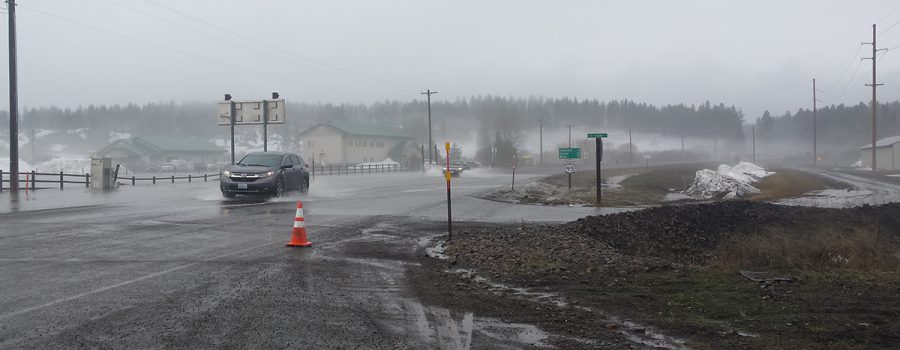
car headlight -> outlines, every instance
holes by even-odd
[[[230,177],[231,176],[231,172],[229,170],[225,170],[224,172],[223,170],[223,175],[227,177]]]
[[[267,172],[266,172],[258,174],[260,178],[264,178],[269,177],[273,175],[274,175],[275,171],[269,171]]]

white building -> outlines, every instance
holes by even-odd
[[[900,170],[900,136],[893,136],[876,141],[875,150],[877,170]],[[862,166],[868,168],[872,168],[872,145],[869,144],[861,148]]]
[[[384,125],[376,125],[346,122],[330,122],[317,125],[303,132],[299,135],[302,141],[303,157],[309,161],[314,160],[319,165],[339,164],[343,165],[363,163],[381,162],[389,158],[398,162],[404,162],[414,145],[414,138],[410,136],[403,129]]]

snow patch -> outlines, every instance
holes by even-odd
[[[87,140],[87,128],[80,128],[76,129],[73,129],[67,130],[67,133],[71,135],[75,135],[79,136],[82,140]]]
[[[615,176],[607,178],[606,182],[607,186],[611,189],[616,189],[621,188],[621,182],[633,176],[638,175],[636,174],[624,174],[626,175]]]
[[[127,139],[131,137],[131,135],[132,134],[128,133],[110,132],[109,142],[111,143],[117,140],[122,139]]]
[[[748,162],[741,162],[732,167],[725,164],[720,165],[716,171],[708,169],[704,169],[697,171],[694,181],[684,193],[695,198],[720,198],[729,199],[749,196],[760,193],[759,189],[755,188],[752,184],[767,176],[774,174],[774,172],[768,172],[763,168]]]
[[[54,158],[54,159],[33,165],[38,172],[62,172],[68,174],[82,174],[90,171],[91,162],[90,159],[84,158]]]
[[[45,138],[45,137],[53,134],[57,132],[55,130],[41,129],[36,129],[35,132],[35,138]]]

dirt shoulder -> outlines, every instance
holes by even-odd
[[[697,163],[699,164],[670,165],[648,168],[628,168],[604,170],[602,174],[603,183],[601,201],[601,205],[607,207],[647,207],[670,203],[703,203],[711,200],[691,198],[680,193],[690,185],[697,171],[703,169],[715,169],[717,164]],[[484,199],[521,204],[596,206],[596,177],[593,172],[587,171],[572,177],[572,188],[568,189],[568,176],[563,174],[546,177],[518,187],[515,192],[506,189],[486,194],[480,197]],[[775,174],[767,177],[753,185],[762,191],[749,199],[759,201],[775,201],[781,199],[797,197],[810,192],[828,189],[847,189],[848,185],[813,173],[787,168],[773,168]]]
[[[900,339],[900,252],[900,218],[896,217],[900,204],[849,209],[827,209],[780,206],[749,201],[729,201],[723,203],[669,206],[603,216],[591,216],[561,225],[520,225],[468,228],[446,245],[447,260],[427,259],[432,280],[452,290],[455,299],[491,301],[532,294],[533,300],[514,309],[504,308],[506,314],[532,319],[535,324],[554,330],[568,324],[572,339],[596,339],[604,344],[574,341],[571,348],[616,347],[610,334],[646,344],[656,341],[668,347],[719,348],[806,348],[847,349],[893,348]]]

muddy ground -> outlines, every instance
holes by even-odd
[[[542,328],[564,336],[553,343],[564,348],[613,348],[653,346],[668,348],[804,348],[849,349],[895,348],[900,341],[900,242],[900,204],[849,209],[791,207],[748,201],[730,201],[721,203],[669,206],[603,216],[591,216],[560,225],[494,225],[478,228],[470,224],[444,246],[445,259],[419,257],[422,268],[411,273],[423,299],[453,307],[474,309],[505,320],[534,323]]]

